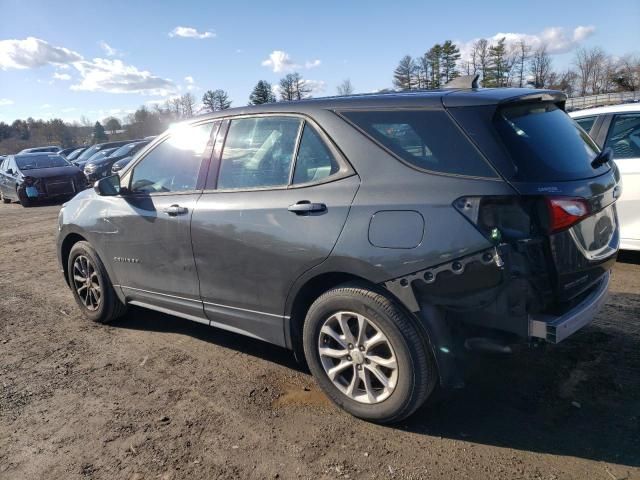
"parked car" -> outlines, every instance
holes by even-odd
[[[109,154],[101,157],[97,157],[98,153],[88,161],[84,168],[85,175],[90,182],[94,182],[99,179],[111,175],[112,166],[118,161],[126,157],[134,156],[133,155],[145,146],[149,144],[149,141],[139,141],[126,144],[116,149]]]
[[[112,167],[112,174],[118,173],[120,171],[127,165],[129,164],[134,157],[132,156],[127,156],[115,162]]]
[[[77,147],[72,147],[68,148],[65,148],[56,153],[58,153],[68,159],[69,154],[70,154],[79,148]]]
[[[95,179],[92,179],[92,175],[96,167],[96,163],[108,157],[118,149],[118,147],[114,147],[101,150],[97,152],[84,164],[83,171],[88,182],[92,183]]]
[[[612,150],[613,158],[621,174],[623,183],[622,195],[617,204],[617,208],[621,232],[621,239],[620,248],[628,250],[640,250],[640,105],[634,103],[596,108],[572,112],[570,114],[582,128],[584,128],[601,148],[608,148]]]
[[[590,322],[604,302],[620,239],[614,206],[620,182],[616,168],[584,131],[564,113],[565,94],[553,91],[524,89],[447,89],[439,91],[366,95],[306,100],[227,110],[183,123],[161,135],[119,175],[104,178],[63,206],[59,219],[58,254],[62,270],[80,309],[91,320],[108,323],[124,313],[127,305],[138,305],[287,347],[306,360],[319,385],[335,403],[356,416],[378,422],[396,422],[411,414],[433,393],[437,383],[446,388],[463,386],[459,366],[467,349],[508,352],[515,342],[559,342]]]
[[[90,147],[79,147],[72,152],[70,153],[66,156],[67,160],[72,162],[76,160],[81,153],[85,151],[85,150]]]
[[[44,147],[37,147],[24,149],[19,152],[19,154],[34,153],[45,153],[49,152],[52,153],[56,153],[62,150],[62,148],[58,146],[46,146]]]
[[[116,148],[131,142],[131,140],[127,141],[108,142],[94,145],[88,148],[79,155],[73,162],[76,165],[80,168],[83,169],[89,159],[96,153],[104,149],[111,148]]]
[[[71,197],[86,187],[86,181],[82,173],[79,169],[71,164],[62,156],[56,153],[27,153],[7,156],[0,164],[0,192],[3,202],[19,201],[25,207],[31,206],[37,200]]]

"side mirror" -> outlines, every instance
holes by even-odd
[[[94,189],[97,194],[101,196],[114,196],[119,194],[121,189],[120,182],[120,178],[118,174],[103,178],[95,182]]]

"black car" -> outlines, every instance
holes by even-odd
[[[129,164],[133,158],[133,156],[127,156],[115,162],[112,167],[112,173],[114,174],[122,170],[125,166]]]
[[[58,257],[78,305],[89,320],[107,323],[123,315],[128,305],[142,306],[287,347],[304,359],[324,391],[335,403],[356,416],[380,422],[398,422],[416,410],[437,388],[458,388],[465,384],[461,365],[472,351],[511,352],[514,344],[558,343],[589,323],[603,305],[620,240],[615,203],[621,192],[619,171],[608,155],[564,111],[566,95],[552,90],[477,88],[477,77],[467,77],[442,90],[313,99],[225,110],[175,125],[137,155],[121,173],[101,179],[62,207],[58,227]],[[571,349],[554,352],[555,359]]]
[[[92,157],[85,165],[84,170],[85,175],[90,182],[93,182],[99,179],[110,175],[112,167],[117,161],[127,157],[131,157],[137,152],[150,143],[149,140],[135,142],[129,143],[120,147],[108,155],[101,158]]]
[[[30,206],[34,201],[38,200],[65,197],[70,198],[86,187],[86,181],[81,171],[57,153],[29,153],[8,156],[0,164],[0,192],[3,202],[19,201],[25,207]]]
[[[62,149],[61,147],[57,146],[47,146],[43,147],[37,147],[24,149],[19,152],[19,154],[34,153],[59,153]]]
[[[131,139],[126,141],[108,142],[94,145],[88,148],[79,155],[73,162],[76,165],[81,169],[84,169],[84,167],[90,158],[96,153],[104,149],[110,148],[114,148],[122,146],[131,142]]]
[[[67,160],[72,162],[76,160],[81,154],[89,148],[90,147],[78,147],[66,156]]]
[[[75,146],[73,147],[66,148],[57,152],[58,153],[68,159],[68,155],[77,150],[78,150],[79,147]]]

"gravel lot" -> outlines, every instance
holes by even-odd
[[[615,268],[610,299],[595,323],[559,346],[526,351],[510,357],[480,357],[467,372],[468,387],[421,411],[398,427],[382,427],[357,420],[331,406],[308,374],[300,369],[286,350],[173,317],[133,308],[125,318],[110,326],[93,325],[81,317],[58,269],[55,256],[56,204],[26,209],[16,204],[0,206],[0,479],[64,478],[69,479],[281,478],[516,479],[640,479],[640,256],[624,255]]]

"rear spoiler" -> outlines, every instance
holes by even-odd
[[[531,102],[554,102],[560,109],[565,110],[565,104],[567,97],[563,92],[554,90],[540,90],[525,88],[487,88],[465,89],[453,89],[442,96],[443,107],[448,108],[499,105],[507,105],[516,103]]]
[[[544,91],[542,92],[536,92],[526,95],[518,96],[504,99],[498,102],[499,105],[534,102],[554,102],[560,109],[565,110],[565,104],[568,96],[562,92],[556,91]]]

